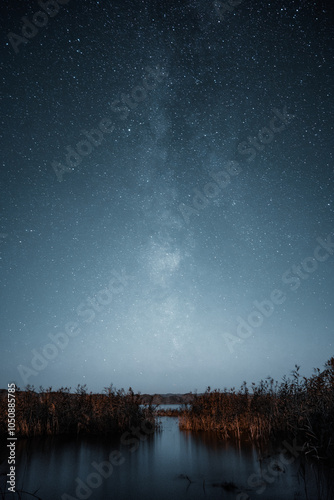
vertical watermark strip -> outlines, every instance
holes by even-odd
[[[8,443],[7,445],[8,451],[8,459],[9,473],[7,474],[8,480],[7,478],[8,490],[10,492],[15,493],[16,483],[16,476],[15,472],[16,468],[15,466],[16,462],[16,442],[17,438],[15,436],[16,421],[15,414],[15,387],[16,389],[15,383],[10,383],[12,384],[8,384],[8,435],[7,439]]]

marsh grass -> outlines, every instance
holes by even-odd
[[[73,435],[81,434],[90,435],[105,435],[120,434],[133,426],[136,427],[147,421],[154,426],[153,406],[142,408],[140,404],[140,396],[135,394],[130,387],[127,393],[122,389],[118,391],[111,386],[106,388],[104,394],[87,393],[86,386],[79,385],[75,392],[71,393],[69,388],[61,388],[55,392],[50,388],[45,390],[41,387],[37,393],[33,387],[28,386],[25,391],[16,391],[16,436],[26,437],[64,434]],[[3,436],[7,434],[7,400],[3,397],[0,402],[0,432]]]
[[[253,383],[250,391],[245,381],[239,391],[215,390],[211,391],[210,386],[203,395],[194,395],[194,401],[184,410],[179,418],[179,427],[184,430],[205,431],[216,431],[222,439],[233,438],[239,440],[245,439],[256,442],[279,441],[289,438],[296,438],[304,444],[303,448],[305,453],[314,457],[334,460],[334,357],[325,364],[325,370],[321,372],[318,368],[310,378],[300,377],[299,368],[296,364],[291,378],[284,377],[281,383],[276,382],[271,378],[261,381],[257,386]]]

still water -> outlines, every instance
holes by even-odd
[[[118,500],[141,500],[216,499],[239,500],[253,499],[274,500],[294,500],[313,499],[330,500],[334,498],[325,491],[318,493],[318,489],[323,487],[323,482],[314,480],[319,471],[306,467],[306,484],[296,449],[291,444],[291,449],[286,448],[284,453],[261,452],[251,445],[238,445],[219,441],[213,434],[179,431],[177,418],[161,417],[161,430],[153,435],[147,428],[124,435],[122,440],[87,438],[72,439],[56,438],[21,440],[17,442],[17,488],[35,494],[43,500],[71,500],[75,499]],[[31,495],[21,494],[23,500],[33,499]],[[9,494],[5,499],[20,498]]]

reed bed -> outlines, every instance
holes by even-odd
[[[86,386],[78,386],[75,393],[71,393],[69,388],[62,388],[53,392],[51,387],[45,391],[42,387],[37,393],[33,387],[28,386],[25,391],[16,390],[16,436],[37,436],[67,434],[72,435],[82,434],[89,435],[97,435],[120,434],[131,427],[137,427],[148,423],[155,428],[154,409],[151,405],[143,409],[140,404],[140,395],[135,395],[131,388],[126,394],[123,389],[117,390],[112,387],[106,388],[104,394],[87,393]],[[0,432],[3,436],[7,434],[7,398],[1,398],[0,405]]]
[[[305,452],[317,457],[330,458],[334,461],[334,357],[325,364],[325,370],[321,372],[318,368],[310,378],[301,377],[299,371],[300,367],[296,365],[291,378],[284,377],[281,383],[275,382],[272,377],[260,382],[257,386],[253,383],[250,391],[245,381],[239,390],[213,390],[209,387],[203,395],[195,395],[192,403],[184,410],[179,418],[179,427],[184,430],[205,431],[217,431],[222,439],[232,438],[259,441],[280,440],[289,438],[296,438],[303,443]]]

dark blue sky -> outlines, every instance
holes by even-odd
[[[298,363],[306,376],[333,356],[334,227],[333,222],[333,7],[330,2],[277,1],[243,1],[228,10],[222,4],[203,1],[144,2],[63,0],[57,4],[27,1],[1,3],[1,143],[2,147],[0,244],[2,361],[0,371],[0,387],[14,380],[21,388],[28,384],[59,387],[86,383],[90,390],[99,391],[110,384],[143,392],[183,392],[210,387],[238,386],[245,380],[251,383],[269,375],[279,379]]]

